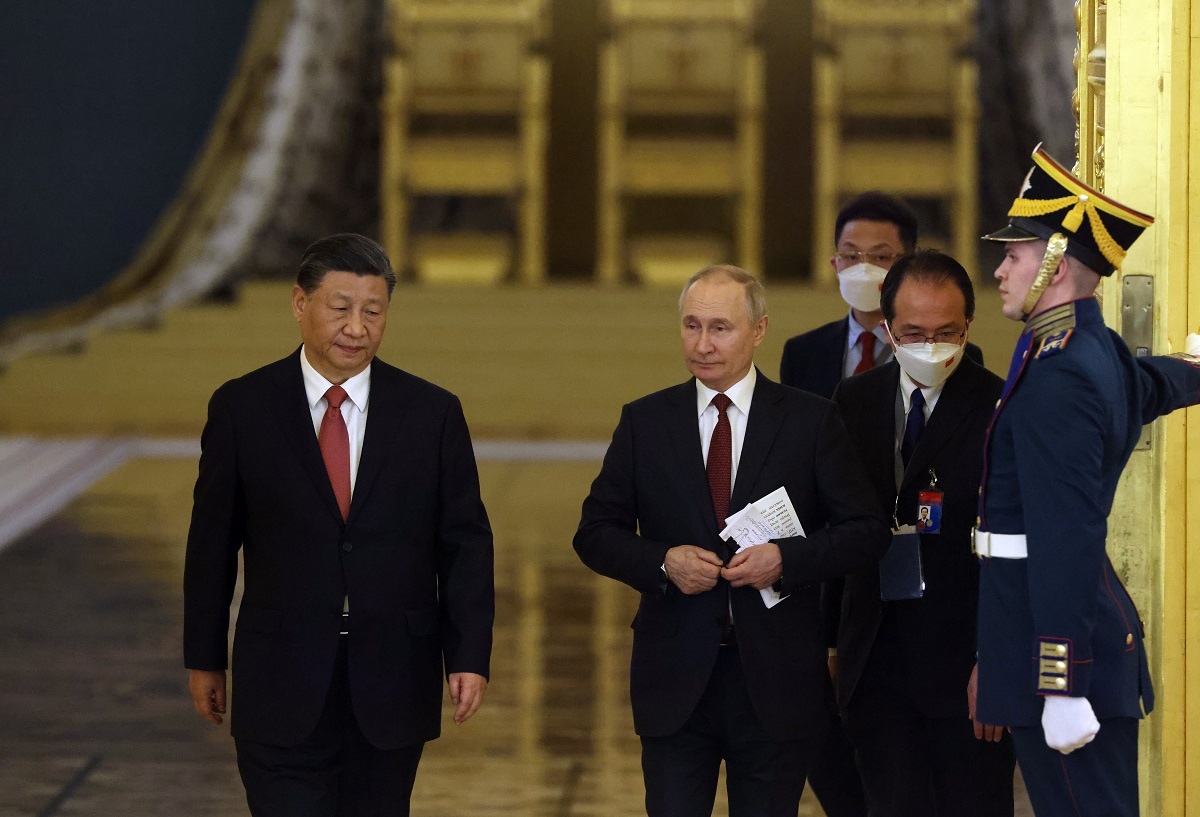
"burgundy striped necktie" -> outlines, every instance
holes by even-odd
[[[871,369],[875,367],[875,362],[874,358],[876,338],[872,332],[863,332],[859,336],[863,356],[852,373],[856,375]]]
[[[726,411],[733,401],[723,393],[719,393],[713,397],[711,404],[718,408],[718,420],[711,437],[706,467],[709,487],[717,522],[718,530],[724,529],[729,507],[731,491],[732,457],[732,430]]]

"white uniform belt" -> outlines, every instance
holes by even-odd
[[[1026,534],[1000,534],[972,529],[973,551],[978,556],[993,558],[1023,559],[1028,557]]]

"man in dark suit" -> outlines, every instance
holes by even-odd
[[[840,292],[850,308],[848,315],[787,340],[779,369],[781,383],[829,398],[843,378],[887,364],[893,357],[882,322],[880,286],[895,259],[916,249],[919,225],[916,214],[903,200],[878,191],[867,191],[844,204],[835,221],[834,252],[829,263],[838,275]],[[866,817],[866,805],[853,752],[838,717],[836,704],[830,704],[826,743],[809,770],[809,782],[829,817]],[[841,580],[833,580],[823,588],[824,626],[831,678],[837,675],[837,622],[841,606]],[[967,356],[982,365],[982,352],[973,344],[967,344]]]
[[[722,759],[726,764],[730,814],[734,817],[795,817],[808,761],[823,727],[825,651],[819,630],[818,582],[877,560],[888,542],[886,522],[865,479],[835,407],[829,401],[773,383],[755,369],[752,357],[768,329],[763,287],[744,270],[724,265],[702,269],[685,287],[680,302],[682,347],[694,379],[627,404],[586,502],[573,545],[583,561],[595,571],[628,584],[643,594],[635,621],[630,691],[635,727],[641,739],[648,815],[710,815]],[[731,512],[785,487],[805,534],[746,543],[740,553],[718,536]],[[785,597],[770,608],[759,591],[774,587]]]
[[[834,395],[881,504],[895,510],[895,523],[918,529],[898,537],[883,562],[852,573],[845,581],[838,638],[838,696],[855,750],[872,817],[1012,817],[1014,759],[1010,740],[1001,728],[975,722],[966,689],[975,667],[978,569],[971,542],[986,428],[1002,386],[1000,378],[963,356],[963,346],[974,312],[974,294],[968,273],[950,256],[926,249],[897,259],[882,283],[881,307],[897,358],[886,365],[843,381]],[[904,575],[916,578],[910,585],[897,584]]]
[[[780,366],[780,382],[829,398],[842,379],[884,364],[892,359],[892,352],[881,324],[879,289],[888,270],[898,257],[915,249],[918,241],[918,220],[912,209],[902,200],[878,191],[869,191],[852,199],[840,210],[835,223],[835,252],[829,263],[838,275],[840,293],[850,307],[849,315],[791,338],[785,344]],[[967,356],[982,365],[982,353],[977,346],[968,343]]]
[[[361,236],[343,233],[317,241],[305,251],[291,301],[303,343],[295,354],[223,385],[210,401],[186,553],[184,651],[194,705],[201,717],[219,725],[226,710],[227,629],[240,548],[244,562],[244,586],[233,649],[235,692],[231,727],[251,814],[270,817],[406,814],[422,746],[440,733],[441,677],[446,672],[457,724],[469,719],[481,704],[488,677],[494,610],[492,537],[480,493],[472,447],[460,403],[452,394],[374,358],[384,331],[395,276],[380,246]]]

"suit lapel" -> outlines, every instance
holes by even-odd
[[[298,351],[283,361],[274,378],[277,389],[276,410],[279,422],[297,455],[304,470],[308,474],[329,510],[341,521],[341,515],[320,450],[307,400],[299,357]]]
[[[685,494],[696,499],[697,515],[705,521],[705,526],[714,539],[719,535],[708,485],[707,476],[699,434],[696,383],[694,379],[673,389],[670,394],[668,415],[664,418],[671,449],[671,461],[680,463],[680,472]]]
[[[819,395],[827,398],[831,396],[837,385],[844,378],[845,362],[848,348],[849,328],[849,317],[847,316],[838,325],[838,331],[831,336],[833,342],[827,352],[820,357],[820,365],[826,368],[826,382],[834,385],[827,394]]]
[[[730,505],[730,513],[738,511],[755,498],[751,494],[759,475],[767,460],[786,413],[782,403],[784,394],[781,387],[758,372],[750,414],[748,419]],[[772,486],[770,490],[780,486]]]
[[[897,461],[900,456],[897,441],[897,401],[899,397],[900,367],[893,359],[882,368],[888,374],[880,379],[877,393],[870,395],[864,406],[854,409],[848,408],[844,411],[857,410],[868,412],[866,422],[856,424],[860,432],[870,437],[867,443],[860,448],[865,451],[893,451],[893,458],[871,457],[867,460],[871,468],[879,468],[881,484],[887,486],[888,494],[894,489],[897,476]]]
[[[928,480],[928,466],[935,456],[972,412],[974,407],[969,395],[975,380],[975,372],[965,359],[947,381],[925,428],[921,434],[904,477],[905,484],[916,478],[923,486]]]
[[[405,398],[403,386],[395,376],[395,371],[378,360],[373,360],[372,365],[368,412],[361,455],[353,492],[348,524],[355,520],[365,502],[391,447],[389,443],[397,431],[403,427],[405,416],[411,409]]]

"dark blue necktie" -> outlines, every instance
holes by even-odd
[[[911,396],[911,404],[906,423],[903,442],[901,448],[902,459],[905,466],[907,466],[911,458],[926,422],[924,411],[925,400],[921,389],[914,389]]]

